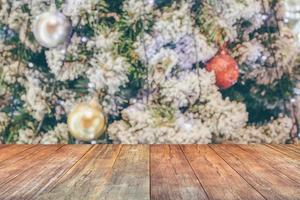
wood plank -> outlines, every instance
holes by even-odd
[[[151,199],[157,200],[166,199],[174,200],[181,199],[195,200],[202,199],[208,199],[206,194],[194,173],[184,155],[179,145],[151,145],[150,149],[151,187]]]
[[[287,156],[292,158],[293,159],[300,160],[299,155],[299,153],[298,153],[293,150],[289,148],[286,148],[285,145],[278,144],[274,144],[270,145],[271,144],[266,144],[267,147],[268,145],[268,147],[280,152],[281,153],[287,155]]]
[[[300,149],[300,144],[294,144],[291,146],[295,146],[293,147]]]
[[[91,147],[91,145],[65,145],[58,149],[52,154],[48,155],[48,157],[39,158],[31,167],[8,182],[0,188],[0,199],[31,199],[42,191],[48,186],[52,184],[78,161]]]
[[[15,155],[8,159],[4,161],[0,164],[0,189],[5,184],[23,172],[29,168],[30,168],[42,159],[48,156],[53,153],[58,149],[62,147],[62,145],[35,145],[35,146]]]
[[[300,184],[292,180],[285,175],[274,169],[271,164],[261,160],[257,156],[250,152],[245,151],[236,145],[210,145],[216,152],[250,184],[260,192],[265,198],[270,199],[298,199],[300,196]]]
[[[263,145],[239,145],[239,147],[252,154],[259,159],[264,161],[271,165],[274,168],[291,179],[299,183],[300,183],[300,160],[298,159],[293,159],[267,146]],[[300,158],[300,155],[297,157]]]
[[[114,200],[121,200],[125,199],[136,200],[146,200],[150,199],[150,193],[149,189],[150,187],[149,164],[149,145],[123,145],[120,153],[113,167],[111,177],[108,177],[107,183],[101,192],[98,199],[103,200],[113,199]]]
[[[295,145],[291,144],[273,144],[268,146],[274,146],[278,148],[283,150],[284,151],[290,150],[295,152],[299,154],[300,154],[300,149],[298,149]]]
[[[251,200],[256,199],[265,199],[253,188],[235,171],[221,158],[207,145],[181,145],[183,151],[190,163],[193,169],[210,199],[247,199]]]
[[[300,160],[299,147],[295,145],[249,145],[180,145],[154,145],[150,147],[146,145],[96,145],[91,148],[86,145],[65,145],[38,145],[34,146],[24,145],[0,145],[0,199],[106,199],[150,199],[150,193],[152,199],[264,199],[299,199],[300,193]],[[151,187],[150,182],[149,173],[151,173]]]
[[[1,149],[5,148],[9,146],[8,144],[0,144],[0,149]]]
[[[0,162],[1,162],[10,158],[16,155],[17,154],[22,152],[30,148],[34,147],[34,145],[25,145],[19,144],[21,145],[0,145]]]
[[[37,199],[53,199],[57,200],[64,199],[111,199],[115,200],[122,199],[128,199],[132,200],[136,199],[141,200],[150,198],[149,189],[149,149],[147,145],[123,145],[120,151],[121,146],[107,145],[103,146],[97,145],[97,149],[90,152],[64,176],[62,178],[50,191],[37,197]]]
[[[95,148],[91,149],[85,156],[56,183],[52,186],[46,188],[44,192],[34,198],[39,199],[53,199],[57,200],[64,199],[96,199],[104,186],[106,182],[107,178],[111,176],[112,168],[119,153],[122,145],[95,145]]]
[[[296,145],[290,144],[285,146],[290,149],[295,151],[296,152],[300,154],[300,150],[299,145]]]

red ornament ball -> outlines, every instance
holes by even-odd
[[[206,64],[206,70],[210,72],[214,71],[216,78],[216,84],[219,88],[224,89],[226,89],[232,86],[237,82],[239,75],[239,70],[237,62],[231,57],[225,48],[221,48],[219,52]]]

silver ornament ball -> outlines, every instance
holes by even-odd
[[[66,16],[61,13],[57,11],[51,11],[43,13],[41,15],[37,16],[33,24],[33,33],[34,35],[36,40],[43,46],[49,48],[53,48],[58,46],[64,43],[69,37],[71,32],[72,26],[70,21]]]

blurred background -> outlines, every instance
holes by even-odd
[[[299,56],[300,34],[300,1],[296,0],[91,0],[0,0],[0,143],[5,144],[16,143],[20,144],[95,143],[297,143],[300,135],[300,79]]]

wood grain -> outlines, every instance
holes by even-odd
[[[205,190],[210,199],[247,199],[251,200],[256,199],[265,199],[253,188],[235,171],[207,145],[181,145],[182,149],[199,179]]]
[[[239,145],[239,147],[245,150],[249,153],[253,154],[257,158],[269,164],[278,171],[293,180],[299,183],[300,183],[300,160],[287,157],[283,154],[267,146],[261,145]]]
[[[36,145],[32,148],[30,148],[4,161],[0,164],[0,191],[5,183],[6,184],[20,174],[30,168],[37,163],[39,163],[41,159],[43,159],[47,157],[58,149],[62,147],[62,145],[51,145],[47,146],[43,145]]]
[[[92,147],[88,145],[66,145],[58,149],[52,154],[45,158],[40,159],[36,162],[28,169],[10,181],[0,188],[0,199],[32,199],[36,195],[43,191],[44,189],[52,184],[70,168]]]
[[[186,199],[193,200],[204,199],[208,199],[206,194],[194,173],[180,148],[180,146],[176,145],[152,145],[150,148],[151,156],[150,160],[151,166],[151,199],[159,200],[164,199],[168,200],[179,199]]]
[[[289,144],[285,145],[279,144],[271,144],[273,145],[269,145],[267,146],[273,147],[278,149],[282,149],[285,153],[286,152],[290,151],[295,152],[299,154],[300,154],[300,149],[295,145]]]
[[[300,150],[299,145],[294,145],[290,144],[292,145],[286,145],[286,147],[300,154]]]
[[[178,200],[211,199],[300,199],[300,159],[299,146],[291,145],[151,145],[105,145],[0,145],[0,199],[25,200],[33,199],[44,200],[70,200],[85,199],[116,200],[127,199],[131,200],[166,199]]]
[[[146,200],[150,199],[150,193],[149,189],[150,187],[149,164],[149,145],[123,145],[119,155],[112,169],[111,176],[107,177],[105,186],[102,189],[98,199],[102,200],[106,200],[110,199],[117,200],[130,199],[135,200]]]
[[[148,146],[144,145],[133,146],[129,145],[119,146],[121,145],[99,145],[91,151],[64,176],[52,189],[37,197],[37,199],[54,199],[58,200],[63,199],[79,199],[111,199],[115,200],[122,199],[149,199],[149,150]]]
[[[280,152],[285,155],[292,158],[293,159],[300,160],[300,156],[299,153],[298,153],[292,149],[288,148],[284,145],[277,144],[273,144],[271,145],[264,145],[266,146]]]
[[[273,168],[272,164],[262,160],[256,155],[252,153],[242,149],[236,145],[211,145],[212,148],[233,168],[250,184],[263,195],[266,199],[299,199],[300,195],[300,185],[296,182],[292,180],[285,175],[281,173],[277,170]]]
[[[0,145],[0,162],[1,162],[16,155],[17,154],[22,152],[30,148],[34,147],[34,145]]]
[[[300,149],[300,144],[292,144],[293,147]]]
[[[111,176],[112,168],[119,153],[122,145],[97,145],[92,149],[61,178],[56,184],[51,187],[47,188],[44,193],[43,193],[35,198],[40,199],[54,199],[58,200],[63,199],[96,199],[106,183],[107,178]]]

